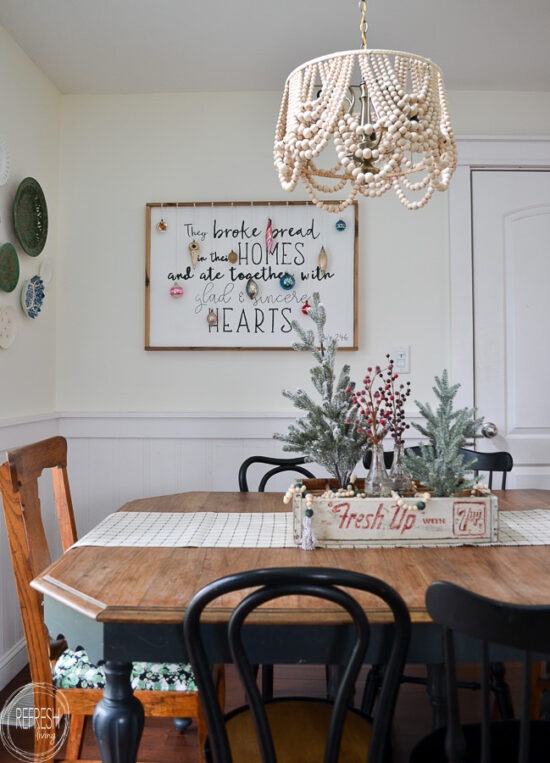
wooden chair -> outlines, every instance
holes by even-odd
[[[530,694],[532,653],[548,653],[550,649],[550,606],[525,606],[505,603],[483,597],[451,583],[439,581],[429,586],[426,596],[427,608],[432,620],[443,628],[448,706],[446,727],[437,730],[420,741],[411,753],[410,763],[454,763],[465,762],[488,763],[493,760],[502,763],[547,763],[550,755],[550,722],[530,720]],[[490,707],[490,645],[502,645],[520,650],[523,654],[520,716],[518,720],[492,721]],[[481,723],[461,725],[456,676],[455,633],[466,636],[479,641],[482,681]]]
[[[314,475],[302,465],[307,463],[304,457],[285,458],[261,456],[251,456],[242,463],[239,470],[238,477],[239,488],[240,492],[249,492],[248,479],[248,473],[250,468],[256,464],[264,464],[272,466],[260,479],[257,491],[264,492],[268,481],[274,476],[280,473],[287,472],[292,472],[312,479]]]
[[[208,728],[207,759],[220,763],[238,761],[272,763],[293,761],[334,763],[338,761],[367,761],[377,763],[387,760],[394,709],[410,636],[410,619],[406,605],[397,592],[382,580],[356,572],[335,568],[298,567],[262,569],[233,574],[210,583],[195,595],[188,607],[184,621],[184,636],[205,710]],[[332,633],[316,636],[316,643],[325,646],[327,662],[337,652],[344,670],[334,701],[307,697],[281,697],[265,703],[260,696],[249,659],[248,649],[251,645],[242,632],[243,623],[259,606],[285,596],[297,597],[305,596],[331,602],[350,617],[349,639]],[[226,630],[229,646],[240,680],[244,687],[248,704],[224,716],[223,710],[219,705],[211,676],[201,621],[204,610],[213,600],[235,591],[243,591],[244,597],[232,612]],[[355,597],[356,592],[366,592],[378,599],[393,621],[387,644],[389,655],[382,689],[375,716],[370,718],[351,706],[356,679],[365,658],[370,639],[369,619]],[[264,646],[262,640],[254,640],[254,659],[262,657]],[[303,654],[307,661],[308,645],[303,643]]]
[[[77,535],[67,473],[67,443],[63,437],[58,436],[7,452],[7,460],[0,467],[0,488],[14,573],[29,661],[31,679],[34,686],[39,684],[46,688],[40,694],[38,703],[35,689],[35,706],[52,713],[58,709],[70,711],[70,730],[65,753],[67,759],[78,759],[81,751],[86,717],[92,714],[103,693],[101,688],[55,689],[52,677],[53,665],[66,644],[59,640],[52,649],[42,610],[42,596],[30,586],[31,580],[40,574],[52,561],[45,532],[40,500],[38,478],[47,469],[52,475],[58,524],[63,553],[77,540]],[[199,742],[202,748],[206,733],[206,726],[197,691],[134,691],[143,705],[146,716],[181,718],[197,719]],[[35,727],[34,752],[42,760],[54,763],[50,740]]]
[[[471,464],[472,469],[477,476],[480,471],[488,473],[488,486],[491,490],[493,486],[493,472],[502,472],[501,485],[500,489],[505,490],[507,473],[511,471],[513,467],[513,459],[511,454],[507,452],[483,452],[462,448],[458,451],[462,454],[465,464]]]

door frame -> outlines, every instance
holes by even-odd
[[[472,172],[477,169],[550,169],[550,137],[526,137],[466,136],[457,138],[458,158],[457,167],[449,188],[449,261],[450,283],[450,374],[453,381],[459,381],[461,385],[456,397],[457,406],[473,406],[475,398],[474,367],[474,318],[472,200]]]

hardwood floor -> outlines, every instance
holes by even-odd
[[[394,725],[394,752],[393,763],[406,763],[414,742],[431,730],[431,709],[424,685],[403,684],[400,690]],[[162,760],[163,763],[198,763],[198,753],[196,727],[192,727],[181,735],[169,719],[147,719],[139,753],[139,760],[146,763]],[[276,695],[293,694],[310,694],[314,696],[322,696],[325,689],[324,669],[315,667],[278,666],[275,672],[275,691]],[[232,673],[232,666],[227,667],[227,707],[230,709],[243,703],[243,696]],[[466,717],[475,718],[478,692],[463,690],[462,697]],[[98,754],[90,722],[87,729],[83,758],[97,760]],[[29,680],[27,672],[23,672],[0,693],[1,708],[10,694]],[[13,763],[16,759],[0,743],[0,763]],[[27,732],[18,741],[25,750],[32,750],[32,736]],[[464,666],[462,678],[473,679],[475,675],[475,666]],[[513,693],[515,691],[512,666],[507,673]],[[417,674],[422,676],[424,668],[418,667]],[[412,674],[412,670],[408,667],[407,674]]]

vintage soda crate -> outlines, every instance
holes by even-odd
[[[397,504],[394,498],[324,497],[314,494],[313,503],[312,529],[319,547],[344,545],[353,546],[391,546],[468,545],[497,541],[498,523],[498,506],[496,496],[431,498],[422,511]],[[301,542],[306,503],[302,496],[295,493],[293,498],[294,536],[297,543]],[[408,498],[406,503],[413,503],[414,499]]]

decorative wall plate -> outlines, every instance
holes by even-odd
[[[13,210],[14,226],[17,237],[24,251],[31,256],[37,256],[43,249],[46,241],[48,230],[48,215],[46,201],[40,185],[34,178],[28,177],[21,182],[16,193]]]
[[[0,185],[5,185],[7,181],[9,176],[10,166],[10,159],[8,146],[6,141],[4,137],[0,135]]]
[[[20,271],[19,266],[19,262],[16,250],[12,244],[6,242],[0,249],[0,289],[9,292],[13,291],[17,285],[19,278]]]
[[[7,305],[0,308],[0,348],[5,349],[9,348],[15,339],[17,326],[17,321],[16,312],[13,306]]]
[[[24,282],[21,292],[21,302],[23,309],[28,317],[32,318],[36,318],[40,312],[42,307],[45,295],[44,285],[40,276],[36,275]]]

